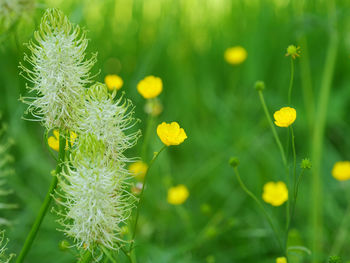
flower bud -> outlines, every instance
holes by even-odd
[[[255,84],[255,88],[257,91],[261,91],[265,89],[265,83],[262,81],[256,81]]]
[[[229,161],[229,164],[234,168],[238,166],[239,165],[239,161],[238,158],[234,157],[231,157]]]

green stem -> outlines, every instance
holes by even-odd
[[[66,139],[64,135],[60,131],[59,144],[59,154],[58,161],[55,174],[52,179],[50,186],[37,216],[29,233],[27,237],[20,253],[17,258],[16,263],[20,263],[24,261],[24,259],[29,251],[36,236],[42,222],[47,212],[51,202],[53,193],[56,188],[58,180],[57,175],[61,173],[65,155],[65,147]]]
[[[236,167],[234,167],[234,171],[237,179],[241,187],[257,204],[263,213],[271,227],[275,235],[277,241],[282,251],[283,251],[283,248],[281,240],[279,236],[279,234],[272,220],[272,219],[265,209],[261,202],[259,200],[245,185],[241,179],[240,174],[239,176],[238,168]]]
[[[132,235],[132,241],[129,252],[131,252],[133,248],[135,236],[136,236],[136,230],[139,217],[140,208],[143,201],[144,195],[144,191],[148,174],[153,164],[159,155],[167,146],[165,145],[159,150],[161,151],[156,152],[153,157],[149,164],[148,168],[146,174],[145,172],[144,180],[140,194],[139,202],[137,207],[136,209],[136,213],[134,225]]]
[[[294,131],[292,126],[290,126],[292,140],[292,144],[293,160],[293,179],[294,183],[293,184],[294,188],[294,192],[295,192],[297,180],[296,173],[296,157],[295,140]]]
[[[323,213],[322,209],[324,203],[322,199],[323,195],[322,169],[321,164],[322,164],[323,150],[324,136],[327,118],[328,104],[334,73],[335,66],[338,47],[338,36],[336,22],[336,11],[335,0],[326,2],[329,4],[328,11],[329,9],[330,31],[329,46],[328,46],[321,85],[319,92],[319,97],[317,105],[317,110],[313,119],[315,120],[312,138],[312,143],[311,156],[313,161],[312,188],[312,208],[311,212],[312,226],[312,234],[310,235],[312,238],[312,247],[313,255],[312,262],[315,263],[321,261],[320,255],[322,251],[322,244],[324,244],[323,229]]]
[[[151,114],[149,114],[147,124],[145,125],[147,125],[143,142],[141,152],[141,156],[142,160],[146,161],[147,151],[148,145],[150,137],[152,131],[153,125],[155,119],[153,115]]]
[[[288,167],[287,166],[287,161],[284,150],[278,135],[272,120],[270,116],[269,112],[264,99],[263,93],[260,89],[259,92],[259,97],[265,114],[271,129],[276,142],[281,154],[282,159],[284,166]]]
[[[291,67],[290,80],[288,94],[288,105],[291,105],[291,100],[292,92],[294,77],[294,60],[291,55],[290,57],[291,65]]]
[[[259,97],[265,114],[271,129],[277,145],[280,151],[284,167],[285,167],[287,184],[288,189],[290,189],[290,185],[289,170],[287,161],[284,149],[279,138],[278,134],[274,125],[266,104],[263,94],[262,90],[259,90]],[[286,203],[286,229],[287,229],[289,225],[290,215],[290,200],[288,199]],[[286,245],[287,243],[287,237],[286,239]]]

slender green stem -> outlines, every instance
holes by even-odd
[[[278,232],[276,227],[273,222],[272,219],[265,209],[261,202],[259,200],[245,185],[241,179],[239,172],[237,167],[234,167],[234,171],[237,179],[241,187],[257,204],[263,213],[271,227],[275,235],[277,241],[282,251],[283,251],[283,248],[281,240]]]
[[[320,256],[324,242],[323,231],[323,206],[322,193],[323,189],[322,172],[322,162],[323,152],[324,136],[327,119],[328,108],[328,104],[335,68],[338,46],[337,17],[336,5],[334,0],[327,1],[328,6],[330,26],[329,30],[330,34],[323,74],[322,75],[322,79],[317,106],[317,110],[314,117],[314,126],[312,138],[312,144],[311,155],[313,162],[312,187],[312,208],[311,212],[312,226],[312,246],[313,256],[312,261],[313,263],[320,262]]]
[[[58,180],[57,176],[62,170],[62,165],[64,161],[65,153],[65,148],[66,138],[61,131],[59,139],[59,154],[58,161],[56,169],[56,173],[53,177],[48,191],[43,202],[38,214],[28,235],[22,248],[21,252],[17,258],[16,263],[20,263],[24,261],[24,259],[29,251],[36,236],[42,222],[47,212],[51,202],[53,193],[56,188]]]
[[[296,173],[296,157],[295,140],[294,131],[292,126],[290,126],[292,140],[292,144],[293,160],[293,178],[294,184],[293,182],[294,192],[295,192],[297,180]]]
[[[291,105],[291,100],[292,92],[294,77],[294,60],[291,55],[290,57],[291,65],[291,67],[290,80],[288,94],[288,105]]]
[[[279,138],[278,134],[274,125],[266,104],[263,94],[262,90],[259,90],[259,97],[265,114],[271,129],[277,145],[280,151],[284,167],[285,167],[287,184],[288,189],[290,189],[289,169],[284,149]],[[290,200],[288,199],[286,203],[286,229],[288,229],[290,217]],[[288,237],[287,236],[285,243],[287,245],[287,241]]]
[[[278,135],[275,127],[272,120],[264,99],[263,93],[260,89],[259,92],[259,97],[265,114],[271,129],[276,142],[281,154],[282,159],[284,166],[288,167],[287,166],[287,161],[285,153],[282,145]]]
[[[146,185],[147,176],[152,166],[159,155],[167,146],[164,145],[160,150],[161,151],[156,152],[153,157],[149,164],[147,171],[144,177],[144,180],[140,194],[139,202],[137,207],[136,210],[136,214],[133,228],[132,237],[132,241],[129,252],[130,251],[131,252],[133,248],[135,236],[136,236],[136,230],[139,217],[139,213],[142,202],[143,202],[145,185]]]
[[[155,120],[154,116],[151,114],[149,114],[148,119],[146,126],[146,129],[144,138],[141,151],[141,156],[142,160],[146,161],[147,151],[147,150],[151,133],[153,129],[153,124]]]

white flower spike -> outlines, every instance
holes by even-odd
[[[88,43],[85,32],[81,30],[78,25],[74,26],[62,12],[56,9],[48,9],[42,18],[39,30],[34,33],[35,43],[30,41],[28,45],[31,55],[25,55],[24,60],[28,62],[32,68],[30,69],[21,64],[20,67],[23,70],[22,75],[34,85],[31,87],[27,87],[30,93],[36,93],[33,97],[20,98],[29,105],[26,113],[31,113],[35,120],[40,120],[47,129],[52,129],[54,128],[71,130],[72,125],[77,121],[76,112],[82,102],[83,87],[87,84],[91,82],[91,75],[90,71],[96,60],[96,53],[90,59],[86,59],[85,51]]]
[[[79,145],[72,153],[70,159],[70,165],[67,164],[66,171],[59,175],[59,192],[57,192],[57,197],[63,195],[61,200],[56,197],[56,201],[64,207],[63,211],[59,212],[65,217],[59,221],[64,227],[64,232],[75,240],[77,247],[93,250],[95,244],[100,244],[111,249],[117,249],[117,242],[123,242],[120,236],[121,228],[128,218],[133,205],[134,197],[125,189],[129,186],[126,182],[127,172],[123,167],[123,164],[112,159],[105,155],[105,145],[93,135],[79,136]]]

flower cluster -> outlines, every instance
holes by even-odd
[[[66,16],[60,11],[56,9],[48,9],[41,20],[40,29],[34,33],[35,43],[31,41],[28,45],[31,55],[25,55],[24,60],[34,67],[30,69],[21,64],[20,67],[28,80],[34,85],[28,88],[30,92],[36,93],[35,97],[27,97],[21,98],[23,102],[27,103],[29,106],[26,113],[31,113],[35,119],[40,120],[48,130],[56,128],[70,130],[73,125],[77,120],[76,109],[81,108],[83,87],[91,81],[91,75],[90,71],[96,60],[95,53],[90,59],[86,59],[85,51],[87,47],[88,41],[85,36],[85,32],[81,30],[79,26],[75,26],[71,24]]]
[[[110,93],[105,85],[98,83],[85,90],[83,107],[78,110],[79,121],[75,124],[74,129],[79,135],[74,146],[64,172],[59,176],[59,186],[58,197],[62,196],[65,201],[58,201],[65,209],[59,213],[65,217],[60,222],[64,227],[65,233],[75,239],[79,247],[84,247],[92,250],[95,244],[101,244],[108,248],[115,249],[117,244],[120,240],[121,225],[124,224],[130,213],[134,198],[128,191],[129,185],[127,180],[129,173],[125,166],[132,161],[122,154],[125,150],[135,145],[140,134],[139,130],[129,134],[125,132],[134,126],[133,109],[130,101],[124,101],[123,98],[115,99],[116,92]]]
[[[134,160],[124,157],[124,151],[135,145],[140,135],[139,131],[127,133],[136,123],[133,117],[133,107],[131,101],[127,100],[122,97],[116,98],[117,89],[121,87],[122,81],[114,76],[106,77],[106,82],[112,92],[109,92],[106,85],[99,83],[87,87],[91,80],[90,70],[96,60],[95,54],[89,59],[85,59],[85,52],[88,42],[83,31],[77,26],[73,26],[62,12],[56,9],[48,9],[42,19],[39,31],[35,32],[35,37],[37,44],[30,42],[28,46],[32,53],[24,58],[34,67],[30,70],[21,65],[28,78],[34,85],[29,90],[36,93],[38,97],[22,99],[29,104],[28,110],[37,120],[41,121],[48,131],[53,130],[53,136],[48,138],[48,145],[58,152],[60,137],[68,136],[65,150],[59,154],[67,157],[68,161],[58,164],[63,168],[61,172],[57,174],[58,182],[55,198],[59,205],[58,212],[60,216],[59,222],[63,227],[63,232],[75,240],[78,247],[93,250],[97,243],[111,249],[116,249],[120,240],[121,227],[127,219],[135,198],[127,191],[130,187],[127,179],[129,175],[126,165]]]
[[[124,164],[106,155],[106,150],[104,142],[100,140],[94,135],[90,134],[79,136],[79,143],[76,149],[73,150],[70,157],[70,164],[66,166],[66,170],[59,175],[59,191],[56,196],[60,197],[62,194],[62,201],[58,198],[57,201],[65,208],[61,212],[64,218],[58,221],[64,226],[64,232],[75,239],[78,247],[83,247],[86,249],[93,249],[94,245],[99,244],[112,249],[116,248],[118,242],[123,241],[120,239],[121,225],[125,223],[130,213],[134,198],[127,190],[126,178],[128,174],[124,167]]]

